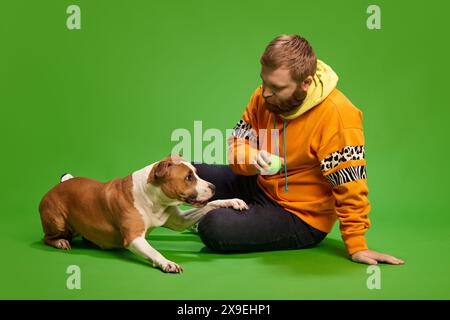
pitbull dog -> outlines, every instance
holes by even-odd
[[[146,236],[153,228],[161,226],[180,231],[190,227],[211,210],[220,207],[232,207],[238,210],[248,209],[246,203],[239,199],[232,199],[208,201],[214,194],[215,186],[208,182],[199,178],[194,166],[180,157],[171,155],[158,162],[149,165],[123,178],[117,178],[107,182],[101,182],[88,178],[74,177],[68,174],[63,175],[60,183],[46,193],[40,203],[39,210],[44,233],[44,241],[47,245],[66,250],[71,249],[70,242],[73,237],[80,235],[103,249],[118,248],[125,248],[148,260],[156,267],[166,272],[178,273],[183,271],[182,267],[167,259],[147,242]],[[183,203],[193,205],[194,209],[182,212],[177,206]]]

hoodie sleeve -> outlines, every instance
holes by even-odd
[[[327,123],[327,132],[322,135],[322,142],[317,154],[319,159],[322,172],[324,176],[330,184],[335,198],[335,206],[340,225],[341,235],[349,254],[368,249],[364,235],[370,226],[370,221],[368,217],[370,206],[366,176],[366,165],[364,145],[364,136],[362,122],[362,112],[355,107],[345,107],[335,113]]]
[[[228,149],[227,156],[230,167],[234,173],[244,175],[256,175],[258,171],[255,166],[251,164],[252,161],[255,157],[258,151],[257,145],[258,143],[256,112],[261,94],[261,88],[259,87],[253,94],[239,122],[234,126],[232,135],[228,139]]]

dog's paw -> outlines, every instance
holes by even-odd
[[[234,199],[217,200],[210,202],[209,205],[219,208],[223,208],[232,207],[233,209],[243,211],[241,210],[246,210],[249,208],[247,204],[242,200],[237,198],[232,198]]]
[[[179,273],[183,272],[183,268],[179,265],[178,264],[168,260],[164,260],[164,261],[154,263],[154,267],[158,267],[159,268],[163,271],[167,273]]]
[[[71,250],[71,246],[69,241],[65,239],[60,239],[55,242],[55,246],[60,249],[65,250]]]

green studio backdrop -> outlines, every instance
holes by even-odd
[[[449,68],[448,17],[450,6],[447,1],[302,1],[238,1],[162,1],[2,0],[0,7],[1,210],[0,215],[0,299],[389,299],[450,299],[450,251],[448,190],[449,172],[447,167],[449,114],[448,81]],[[176,143],[170,139],[175,129],[184,128],[194,134],[194,121],[202,121],[202,131],[215,127],[224,133],[239,120],[252,92],[259,84],[259,57],[270,40],[283,33],[299,33],[311,42],[319,58],[330,64],[340,77],[338,86],[364,114],[368,182],[372,225],[366,237],[372,249],[392,254],[407,261],[403,266],[380,265],[381,289],[368,290],[368,266],[351,262],[347,257],[337,225],[324,242],[315,249],[227,255],[215,254],[205,249],[198,236],[189,232],[179,233],[160,228],[150,234],[149,242],[168,258],[181,264],[185,270],[183,275],[164,274],[124,250],[102,251],[76,244],[71,252],[62,252],[42,244],[42,231],[37,208],[42,195],[55,184],[63,172],[104,181],[124,176],[168,155]],[[66,24],[69,4],[81,8],[81,29],[69,30]],[[79,266],[81,271],[81,289],[69,290],[66,285],[69,265]],[[369,30],[367,7],[377,4],[381,10],[381,29]]]

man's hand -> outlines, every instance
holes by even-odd
[[[369,250],[364,250],[354,253],[351,257],[354,262],[364,263],[372,265],[375,265],[379,263],[377,262],[383,262],[385,263],[397,265],[404,264],[404,261],[389,255],[376,252],[377,251]]]
[[[260,150],[257,154],[255,158],[252,163],[258,170],[260,173],[264,173],[266,171],[270,169],[271,158],[271,154],[265,150]],[[284,164],[284,158],[280,157],[281,163]]]

